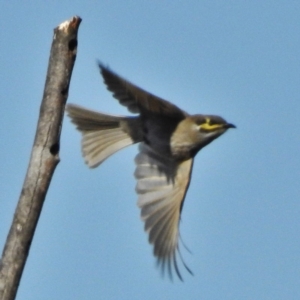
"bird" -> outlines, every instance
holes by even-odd
[[[178,257],[186,270],[193,275],[191,270],[184,261],[181,254],[179,245],[181,240],[179,226],[184,202],[191,179],[194,159],[199,151],[231,128],[237,127],[219,116],[200,114],[191,115],[168,101],[148,92],[120,76],[102,63],[97,62],[105,85],[115,98],[132,113],[139,115],[119,116],[95,111],[73,104],[67,104],[66,109],[67,113],[82,135],[81,146],[82,154],[88,167],[95,168],[113,154],[126,147],[138,143],[138,153],[135,158],[135,165],[136,191],[138,195],[137,204],[141,211],[141,218],[144,222],[144,229],[148,233],[149,243],[153,245],[153,251],[158,266],[163,273],[167,272],[172,280],[174,272],[181,281],[183,281]]]

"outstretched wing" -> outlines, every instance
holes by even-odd
[[[130,112],[137,113],[141,113],[144,111],[155,113],[181,119],[188,115],[182,110],[173,104],[154,95],[140,88],[121,77],[107,68],[103,64],[99,63],[100,70],[103,77],[108,90],[112,92],[114,97],[123,105],[127,107]]]
[[[167,269],[171,278],[174,269],[178,276],[182,280],[177,261],[177,254],[182,259],[179,250],[179,221],[184,199],[189,185],[193,163],[193,158],[179,163],[155,152],[145,144],[141,142],[140,147],[140,151],[135,160],[136,166],[135,176],[137,180],[136,190],[139,195],[138,200],[138,205],[141,209],[141,216],[145,224],[145,229],[149,235],[149,242],[154,245],[154,254],[157,258],[157,262],[161,267],[163,272]],[[182,263],[191,274],[191,272],[182,260]]]

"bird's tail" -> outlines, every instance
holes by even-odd
[[[109,115],[86,109],[77,105],[69,104],[66,109],[68,115],[77,128],[82,134],[82,153],[86,163],[91,168],[97,167],[100,164],[111,155],[125,147],[141,141],[142,139],[142,135],[140,131],[140,121],[139,117],[125,117]]]

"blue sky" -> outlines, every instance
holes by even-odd
[[[98,58],[118,73],[147,90],[172,102],[190,113],[216,114],[237,125],[237,129],[228,132],[199,153],[195,161],[191,185],[187,195],[182,215],[181,234],[192,255],[183,249],[183,254],[195,277],[183,272],[185,283],[161,278],[145,234],[136,203],[133,159],[137,151],[136,146],[126,149],[112,157],[95,170],[90,170],[85,166],[80,153],[80,136],[68,119],[64,120],[61,141],[60,163],[56,169],[37,228],[20,286],[17,299],[225,299],[300,299],[300,187],[300,117],[300,34],[300,1],[216,1],[212,0],[164,1],[60,1],[46,3],[41,1],[1,1],[0,6],[0,36],[1,42],[0,99],[1,103],[0,134],[0,150],[2,161],[0,172],[1,207],[0,212],[0,244],[2,249],[6,238],[25,175],[32,145],[43,91],[54,27],[76,14],[83,19],[79,30],[78,53],[70,88],[68,102],[114,114],[129,114],[111,96],[103,84],[95,63]]]

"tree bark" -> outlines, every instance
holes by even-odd
[[[16,294],[37,224],[51,179],[59,160],[60,136],[65,105],[67,100],[70,81],[72,72],[76,57],[77,47],[77,35],[79,26],[81,21],[80,17],[75,16],[70,20],[64,22],[54,29],[54,33],[51,50],[45,86],[36,133],[29,164],[27,172],[16,209],[14,215],[12,224],[4,247],[0,264],[0,300],[11,300],[15,299]]]

